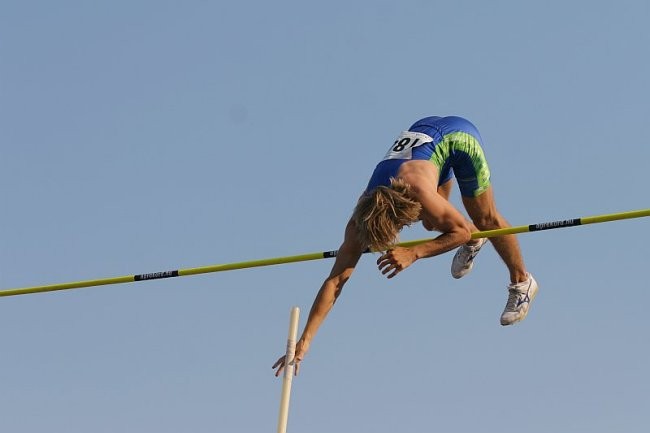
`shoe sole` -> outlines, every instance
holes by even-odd
[[[451,274],[454,279],[459,279],[463,277],[469,273],[472,270],[473,266],[473,262],[469,267],[465,268],[461,271],[461,273],[454,274],[454,273]]]

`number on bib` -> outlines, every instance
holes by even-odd
[[[417,132],[405,131],[400,134],[400,135],[395,141],[383,159],[412,159],[412,152],[413,148],[432,142],[433,138],[426,134]]]

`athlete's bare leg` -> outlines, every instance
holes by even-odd
[[[477,197],[462,197],[463,202],[466,209],[476,228],[482,231],[511,227],[505,219],[498,211],[495,202],[491,185],[487,190]],[[508,235],[490,238],[495,249],[508,268],[510,275],[511,283],[517,283],[528,280],[528,276],[518,242],[515,235]]]
[[[450,196],[453,185],[453,178],[443,184],[438,186],[437,193],[448,201]],[[472,231],[473,232],[479,231],[477,227],[473,223],[472,221],[468,221]],[[466,245],[475,245],[479,243],[479,239],[471,239]]]

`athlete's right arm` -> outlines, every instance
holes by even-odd
[[[296,375],[298,372],[299,364],[309,349],[310,343],[341,293],[343,287],[352,274],[359,260],[365,249],[357,239],[357,228],[353,221],[349,221],[346,228],[344,240],[338,251],[335,262],[329,275],[323,283],[314,301],[301,337],[296,345],[295,357],[296,363]],[[272,368],[277,368],[276,377],[280,374],[284,367],[285,361],[283,356],[275,364]]]

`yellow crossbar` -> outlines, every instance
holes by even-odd
[[[56,291],[96,286],[118,284],[141,281],[210,273],[241,269],[315,260],[336,257],[337,250],[321,252],[224,264],[220,264],[184,269],[143,274],[81,281],[21,288],[7,289],[0,291],[0,297]],[[620,220],[644,217],[650,216],[650,209],[641,210],[570,219],[484,231],[474,232],[472,238],[485,238],[561,228]],[[431,238],[400,243],[399,245],[406,247],[428,242]]]

